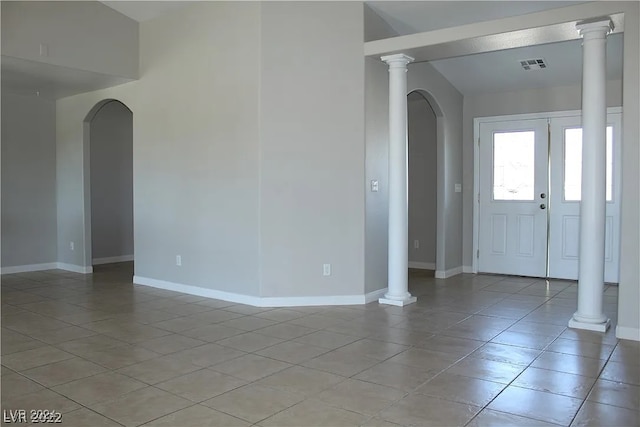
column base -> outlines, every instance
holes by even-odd
[[[384,298],[380,298],[379,301],[380,304],[385,304],[397,306],[401,306],[400,307],[414,303],[417,301],[417,297],[413,296],[409,296],[409,297],[399,300]]]
[[[573,318],[572,317],[568,323],[568,327],[576,329],[588,330],[598,332],[605,332],[609,329],[610,325],[610,319],[607,318],[604,322],[600,323],[591,323],[579,321]]]

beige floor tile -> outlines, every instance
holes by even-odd
[[[392,387],[408,392],[413,390],[428,380],[432,378],[438,373],[431,370],[427,370],[407,365],[385,361],[368,369],[352,378],[355,379]]]
[[[490,360],[517,365],[522,365],[527,366],[541,354],[540,350],[529,349],[525,348],[493,343],[487,343],[472,353],[470,357]]]
[[[31,337],[50,344],[59,344],[64,342],[96,335],[97,332],[76,326],[70,326],[68,327],[62,328],[50,331],[42,331],[35,333],[31,333]]]
[[[340,351],[351,354],[355,357],[364,356],[380,360],[386,360],[400,353],[409,348],[408,346],[399,344],[369,339],[362,339],[340,348]]]
[[[2,396],[13,396],[13,397],[31,393],[44,389],[42,385],[35,382],[25,376],[14,373],[2,374],[1,384]]]
[[[528,367],[518,378],[516,378],[512,384],[519,387],[558,394],[570,397],[583,399],[587,396],[596,379],[567,373],[554,371],[532,367]]]
[[[219,341],[220,340],[247,332],[238,328],[234,328],[220,324],[209,324],[211,325],[200,326],[193,329],[189,329],[181,332],[181,335],[204,341],[211,342]]]
[[[260,422],[259,426],[270,427],[294,427],[307,426],[328,427],[357,426],[365,422],[367,417],[359,414],[330,406],[318,401],[307,400],[281,412],[265,420]]]
[[[294,339],[294,341],[304,344],[308,344],[333,350],[351,343],[358,340],[358,337],[326,331],[319,331]]]
[[[419,344],[417,347],[428,350],[452,354],[459,358],[463,357],[471,353],[486,343],[484,341],[480,341],[453,337],[442,335],[437,335],[430,338]]]
[[[284,341],[281,339],[252,332],[245,333],[221,340],[216,342],[217,344],[248,352],[254,352],[279,343]]]
[[[640,360],[640,347],[633,347],[622,344],[618,344],[615,349],[611,354],[610,361],[625,363],[634,363]],[[621,341],[623,343],[626,341]]]
[[[554,427],[558,425],[542,421],[488,409],[483,409],[466,427],[548,427]]]
[[[318,394],[316,398],[332,406],[338,407],[365,415],[372,416],[405,396],[405,392],[394,388],[357,380],[346,380]]]
[[[602,372],[601,377],[603,379],[635,385],[640,385],[640,364],[638,364],[636,359],[636,363],[623,363],[611,361],[607,362]]]
[[[52,346],[46,346],[7,355],[2,358],[2,364],[16,371],[24,371],[36,367],[67,359],[73,358],[75,356]]]
[[[351,354],[347,352],[343,352],[339,349],[330,352],[304,362],[300,365],[348,377],[353,376],[379,363],[379,360],[371,358],[365,356],[355,357]]]
[[[246,381],[210,370],[205,368],[173,379],[156,384],[156,387],[182,397],[196,403],[206,400],[246,384]]]
[[[177,334],[168,335],[139,343],[139,346],[160,354],[168,354],[195,347],[206,344],[206,342],[192,338]]]
[[[229,320],[245,316],[243,314],[227,311],[223,309],[217,309],[215,310],[207,311],[190,315],[185,319],[191,319],[196,320],[202,324],[211,324],[218,323]],[[197,304],[200,305],[204,303],[202,302]]]
[[[394,423],[385,420],[381,418],[373,417],[363,424],[362,423],[361,427],[396,427],[401,425]]]
[[[570,427],[591,427],[614,426],[636,426],[640,425],[640,412],[636,410],[631,410],[623,408],[590,401],[586,401],[577,414]]]
[[[252,423],[256,423],[298,403],[305,398],[300,395],[258,385],[249,384],[223,394],[202,403],[202,404],[217,410]]]
[[[324,348],[306,344],[299,343],[294,341],[286,341],[256,352],[259,355],[293,364],[298,364],[328,352],[332,350]]]
[[[44,409],[55,410],[64,413],[77,409],[81,406],[78,403],[65,397],[60,394],[48,389],[43,389],[35,392],[17,396],[2,393],[2,409],[18,409],[33,410]]]
[[[182,409],[152,421],[143,425],[146,427],[175,427],[177,426],[184,427],[249,427],[251,424],[218,411],[199,405],[195,405],[187,408]]]
[[[253,331],[270,326],[275,325],[277,322],[262,318],[251,316],[245,316],[221,322],[220,325],[243,330],[246,331]]]
[[[248,381],[254,381],[287,368],[291,366],[291,364],[257,355],[249,354],[234,359],[211,366],[210,368],[218,372],[229,375]]]
[[[460,358],[454,354],[425,350],[417,348],[411,348],[389,359],[388,362],[398,363],[414,367],[423,370],[428,371],[434,375],[446,369],[456,363]]]
[[[493,400],[505,387],[505,385],[498,383],[475,378],[459,376],[446,373],[441,373],[417,389],[416,393],[451,401],[483,407]]]
[[[148,387],[120,396],[119,398],[106,402],[94,404],[90,406],[93,410],[114,420],[121,424],[128,426],[137,426],[192,405],[189,401],[153,387]]]
[[[588,358],[566,354],[550,352],[545,351],[533,362],[531,366],[546,369],[574,374],[588,377],[597,378],[605,362],[603,360]]]
[[[550,393],[527,389],[513,386],[509,386],[494,400],[487,407],[499,411],[536,419],[543,421],[563,425],[569,425],[582,404],[582,400]]]
[[[610,381],[601,379],[597,381],[587,399],[587,400],[609,405],[622,407],[633,410],[640,410],[640,386]]]
[[[312,333],[317,330],[303,326],[297,325],[289,323],[280,323],[275,325],[270,326],[260,329],[259,332],[261,334],[278,338],[288,340],[296,338]]]
[[[172,332],[177,333],[202,326],[203,322],[200,320],[190,317],[179,317],[171,319],[152,323],[152,326]]]
[[[115,399],[124,394],[146,387],[148,385],[123,375],[111,372],[107,372],[54,387],[53,390],[71,399],[84,405]]]
[[[85,408],[83,408],[63,414],[61,424],[65,427],[120,427],[120,424],[89,409]]]
[[[551,343],[546,350],[560,353],[569,354],[585,357],[603,359],[608,359],[614,349],[614,345],[612,345],[601,343],[593,343],[585,341],[580,341],[562,338],[559,338],[552,343]]]
[[[1,334],[1,354],[4,356],[9,354],[21,352],[46,346],[46,344],[40,341],[33,339],[28,336],[6,328],[2,328]]]
[[[505,331],[493,338],[491,342],[499,344],[521,347],[532,349],[541,350],[545,349],[548,345],[554,341],[555,336],[547,336],[522,332]]]
[[[566,330],[566,326],[561,326],[548,324],[529,322],[523,321],[519,321],[506,330],[513,332],[518,332],[541,335],[546,336],[552,336],[556,337]]]
[[[201,369],[201,367],[187,362],[181,359],[177,359],[169,355],[145,361],[119,369],[117,372],[128,376],[151,385],[164,381]]]
[[[92,352],[103,349],[128,345],[124,342],[101,334],[93,335],[88,337],[64,342],[57,345],[57,347],[63,350],[76,355],[81,355],[87,352]]]
[[[247,353],[244,352],[215,344],[207,344],[201,346],[171,354],[171,357],[181,361],[187,363],[202,367],[208,367],[212,365],[240,357]]]
[[[315,313],[287,322],[289,324],[293,324],[310,328],[318,330],[334,326],[341,322],[342,319],[321,314]]]
[[[500,362],[484,359],[480,359],[468,357],[457,363],[447,370],[446,372],[450,374],[458,375],[482,379],[491,379],[491,381],[507,384],[514,380],[524,369],[524,366]]]
[[[283,391],[308,397],[316,394],[346,379],[343,377],[309,368],[298,366],[294,366],[259,380],[255,384],[273,388]]]
[[[47,387],[51,387],[79,379],[95,375],[106,371],[106,369],[92,362],[76,357],[23,371],[24,375],[41,384]]]
[[[82,357],[95,363],[113,370],[131,365],[160,356],[159,354],[138,346],[132,345],[125,345],[121,346],[100,349],[94,349],[84,350],[77,353]]]
[[[425,426],[431,425],[436,426],[463,426],[475,416],[481,409],[480,407],[454,402],[443,400],[433,397],[417,394],[406,397],[380,413],[380,417],[386,420],[404,425]]]

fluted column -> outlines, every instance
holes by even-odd
[[[582,187],[580,210],[580,232],[578,288],[578,309],[569,322],[569,327],[604,332],[608,329],[610,321],[603,312],[603,301],[605,254],[606,171],[606,125],[607,121],[606,98],[606,38],[612,27],[612,22],[608,17],[601,20],[579,23],[577,28],[583,39],[582,114]]]
[[[407,146],[408,137],[407,122],[407,65],[415,59],[403,54],[395,54],[380,58],[389,65],[389,214],[388,237],[388,291],[383,298],[379,299],[379,303],[403,306],[417,301],[408,291],[408,169]]]

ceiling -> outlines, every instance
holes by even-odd
[[[186,6],[192,2],[186,1],[128,1],[122,0],[120,1],[100,1],[105,5],[139,22],[142,22],[153,19],[170,12]]]
[[[579,40],[511,49],[430,61],[463,95],[532,88],[577,84],[581,81],[581,49]],[[403,35],[530,13],[580,3],[568,1],[372,1],[366,3],[399,34]],[[53,99],[124,83],[128,81],[122,78],[49,65],[37,62],[20,60],[2,56],[2,90],[32,95],[37,91],[42,96]],[[103,1],[102,3],[139,22],[143,22],[174,11],[191,3],[190,1]],[[609,35],[607,58],[608,79],[620,79],[622,71],[622,34]],[[520,59],[543,57],[549,65],[546,70],[524,71],[519,64]]]
[[[400,35],[405,35],[491,20],[515,16],[583,3],[585,1],[525,1],[521,0],[511,1],[453,1],[367,1],[366,3]]]
[[[515,90],[580,84],[582,77],[582,52],[581,39],[563,42],[497,51],[440,60],[430,62],[442,74],[464,95],[468,95]],[[623,33],[611,34],[607,39],[607,80],[622,80]],[[544,69],[525,71],[520,64],[521,59],[543,58],[548,66]]]

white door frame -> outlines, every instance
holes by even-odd
[[[474,152],[474,186],[473,195],[474,199],[473,204],[473,242],[472,265],[472,272],[478,274],[478,269],[479,231],[479,196],[480,186],[479,182],[480,164],[479,145],[480,131],[480,123],[489,123],[503,121],[525,120],[555,118],[570,116],[581,116],[581,110],[566,110],[561,111],[534,113],[482,117],[474,117],[474,136],[473,140]],[[622,107],[607,107],[607,114],[616,113],[622,113]]]

